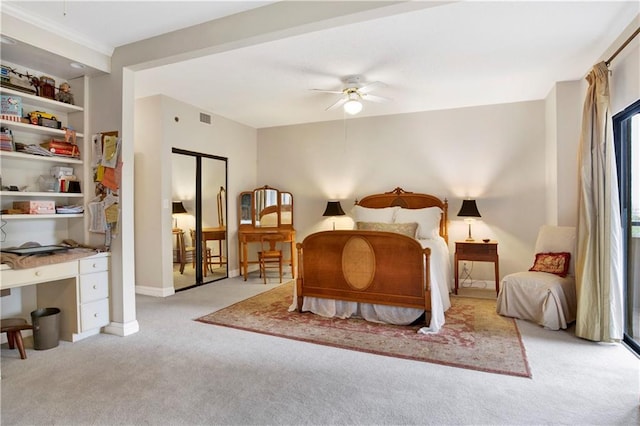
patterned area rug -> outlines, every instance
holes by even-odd
[[[374,323],[355,318],[347,319],[326,318],[310,313],[288,312],[292,299],[293,281],[276,288],[197,319],[197,321],[313,343],[382,355],[513,376],[531,377],[525,350],[514,319],[498,316],[495,311],[495,300],[488,300],[459,297],[452,297],[452,306],[446,313],[446,324],[438,334],[427,335],[416,333],[424,323],[407,326],[400,326]]]

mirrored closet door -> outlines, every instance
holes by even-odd
[[[227,199],[226,195],[227,177],[227,159],[223,157],[173,148],[172,153],[172,197],[174,261],[174,287],[176,291],[226,278],[228,274],[227,253],[228,253],[226,220],[227,216]]]

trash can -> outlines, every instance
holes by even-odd
[[[53,348],[58,346],[59,342],[60,313],[60,309],[51,307],[52,308],[42,308],[31,312],[32,323],[33,327],[33,333],[34,349],[39,350],[44,350]]]

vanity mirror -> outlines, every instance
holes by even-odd
[[[257,260],[248,260],[248,244],[260,242],[262,235],[276,233],[282,235],[286,241],[290,243],[290,251],[287,263],[291,266],[293,277],[295,273],[295,231],[293,227],[293,197],[291,193],[279,190],[265,185],[265,186],[241,193],[238,198],[239,220],[240,268],[245,281],[247,277],[249,264],[258,264]]]

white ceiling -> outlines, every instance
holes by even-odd
[[[364,81],[381,81],[389,85],[372,93],[393,99],[386,104],[366,103],[360,117],[543,99],[555,82],[581,79],[619,34],[640,13],[640,1],[500,2],[464,1],[444,3],[435,7],[314,32],[136,73],[136,96],[141,97],[161,93],[256,128],[339,119],[344,118],[341,109],[325,111],[336,99],[336,95],[314,92],[313,88],[341,90],[343,77],[354,74],[364,75]],[[2,1],[16,10],[22,8],[41,24],[65,29],[95,48],[105,50],[272,2],[228,2],[48,2]],[[106,22],[118,22],[117,31],[107,31]]]

